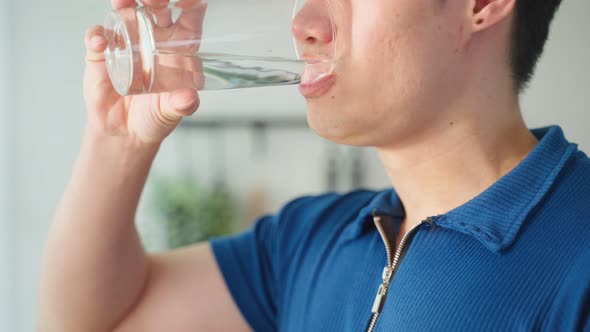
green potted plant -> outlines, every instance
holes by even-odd
[[[160,176],[155,179],[153,197],[154,206],[165,231],[168,248],[176,248],[207,240],[212,237],[221,236],[232,232],[235,226],[236,206],[233,200],[228,193],[220,189],[210,189],[198,184],[191,176],[184,176],[170,177]]]

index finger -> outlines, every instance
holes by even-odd
[[[170,0],[139,0],[147,7],[158,8],[162,8],[168,6],[168,5],[170,2]]]
[[[111,0],[111,2],[113,9],[117,10],[123,8],[130,8],[137,7],[137,2],[134,0]]]

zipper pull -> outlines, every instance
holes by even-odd
[[[392,270],[390,266],[385,266],[382,273],[382,280],[384,284],[389,284],[392,272]]]
[[[379,313],[381,310],[383,301],[385,298],[387,291],[388,287],[384,284],[381,284],[376,295],[371,311],[373,312],[371,313]]]

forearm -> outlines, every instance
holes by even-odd
[[[104,332],[124,316],[138,298],[147,279],[149,263],[138,236],[134,223],[134,218],[140,196],[158,147],[125,142],[124,138],[108,137],[86,134],[72,177],[56,213],[47,246],[41,285],[40,319],[39,325],[42,330],[48,332],[66,332],[71,331]]]

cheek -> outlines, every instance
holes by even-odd
[[[388,30],[381,28],[376,24],[373,29],[366,31],[367,38],[359,38],[352,51],[351,58],[351,70],[357,95],[360,91],[372,105],[371,109],[374,115],[378,116],[385,110],[395,106],[394,103],[405,103],[412,93],[417,92],[422,80],[420,70],[423,66],[422,54],[423,50],[413,45],[415,39],[410,29]]]
[[[352,9],[350,43],[349,53],[351,65],[355,67],[354,77],[372,76],[376,83],[380,85],[394,79],[401,78],[399,74],[408,66],[412,66],[412,60],[422,48],[419,41],[424,39],[422,29],[424,14],[420,14],[420,6],[415,4],[423,1],[389,0],[380,1],[363,0],[376,3],[372,4],[354,2]]]

